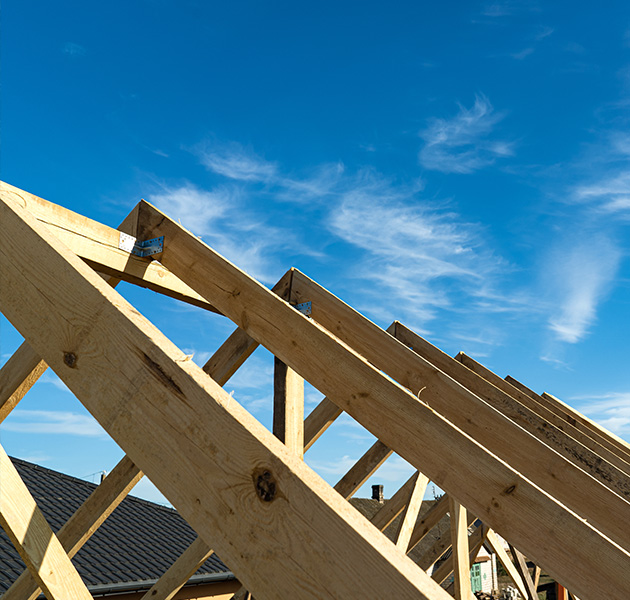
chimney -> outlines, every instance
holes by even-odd
[[[377,484],[379,485],[372,485],[372,499],[377,500],[381,505],[384,501],[383,489],[383,485],[381,484]]]
[[[98,483],[102,483],[106,477],[107,475],[107,471],[104,470],[100,472],[100,482]]]

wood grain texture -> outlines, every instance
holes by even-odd
[[[273,421],[272,427],[274,435],[287,446],[287,448],[297,456],[303,457],[304,447],[304,380],[294,371],[279,359],[274,358],[274,388]]]
[[[408,500],[404,510],[402,518],[395,534],[396,546],[406,553],[408,549],[411,538],[419,513],[427,486],[429,482],[427,477],[417,472],[415,476],[415,481]]]
[[[491,548],[497,556],[498,559],[504,567],[507,573],[512,580],[522,597],[526,600],[538,600],[537,595],[532,599],[531,595],[521,575],[505,550],[501,541],[497,535],[492,530],[486,531],[486,539]]]
[[[213,312],[217,312],[215,308],[170,272],[158,262],[133,255],[119,248],[120,230],[135,236],[130,227],[115,229],[105,225],[0,181],[0,193],[5,197],[9,197],[19,205],[29,211],[31,215],[46,225],[55,236],[93,268],[99,272],[177,299]]]
[[[72,558],[127,495],[144,474],[125,455],[104,480],[90,495],[58,532],[57,537],[67,555]],[[4,594],[1,600],[33,600],[39,596],[40,590],[30,571],[25,570]]]
[[[629,555],[491,453],[401,386],[385,377],[362,357],[336,338],[342,338],[339,328],[331,327],[333,335],[317,323],[312,290],[308,292],[313,303],[313,318],[309,319],[250,278],[180,226],[147,203],[141,202],[139,213],[139,228],[147,237],[161,235],[168,239],[161,260],[167,267],[215,305],[222,312],[357,420],[379,439],[423,472],[442,489],[455,493],[462,503],[499,532],[508,532],[512,539],[551,574],[562,580],[572,580],[575,591],[587,597],[604,589],[616,598],[622,589],[630,594],[630,573],[626,568]],[[431,365],[427,372],[432,376],[427,393],[445,395],[451,402],[458,397],[482,407],[478,398]],[[493,423],[502,425],[512,423],[494,410]],[[378,356],[392,356],[392,347],[385,352],[381,342]],[[331,306],[322,312],[337,324]],[[549,536],[563,541],[550,546]],[[294,271],[292,292],[297,279]],[[599,554],[600,560],[594,561],[594,554]],[[574,569],[576,563],[586,568]],[[387,335],[396,344],[403,345]]]
[[[149,590],[142,596],[141,600],[173,600],[177,593],[186,583],[190,578],[206,561],[213,553],[213,552],[201,538],[196,538],[193,542]]]
[[[576,421],[581,423],[591,434],[595,434],[595,439],[600,439],[600,444],[603,441],[611,447],[616,449],[619,456],[626,458],[630,458],[630,444],[613,433],[578,411],[555,396],[544,391],[539,397],[547,402],[547,407],[551,409],[552,405],[558,407],[558,410],[564,412],[565,418],[568,422]]]
[[[460,362],[450,357],[400,323],[396,323],[392,330],[394,336],[423,358],[458,382],[513,422],[510,427],[498,428],[485,436],[485,446],[540,486],[548,493],[586,519],[601,531],[625,547],[630,547],[630,520],[627,528],[619,525],[618,514],[627,514],[630,519],[630,478],[614,466],[606,464],[603,459],[531,410],[466,367]],[[464,430],[477,439],[490,424],[481,412],[476,415],[461,412],[461,420],[453,421],[464,428],[463,418],[475,421]],[[431,401],[432,405],[449,418],[453,417],[453,411],[445,411],[444,404]],[[544,446],[532,442],[531,435],[542,442]],[[519,448],[527,448],[527,452],[519,452]]]
[[[470,357],[460,352],[456,358],[470,369],[535,412],[554,425],[591,450],[600,457],[603,464],[609,463],[627,476],[630,476],[630,465],[627,461],[592,438],[589,434],[582,431],[573,424],[551,411],[546,407]]]
[[[468,532],[468,526],[466,510],[462,505],[451,497],[449,500],[450,524],[452,547],[452,556],[454,580],[454,598],[457,600],[472,600],[469,557]]]
[[[0,424],[5,419],[46,370],[48,365],[35,353],[27,342],[23,342],[16,351],[3,366],[0,370]]]
[[[3,448],[0,446],[0,480],[1,484],[0,503],[0,524],[12,542],[31,573],[49,600],[93,600],[91,596],[58,539],[51,529]]]
[[[2,311],[134,461],[152,480],[204,540],[218,552],[250,590],[261,600],[280,597],[305,598],[373,596],[444,600],[448,596],[349,505],[187,357],[83,263],[8,198],[0,202],[0,273],[3,283],[0,299]]]
[[[526,587],[529,597],[535,600],[537,599],[537,590],[530,575],[525,558],[522,553],[510,544],[509,547],[514,560],[514,565]]]
[[[337,483],[333,488],[344,497],[349,498],[362,486],[387,459],[392,453],[391,449],[381,442],[377,440]]]

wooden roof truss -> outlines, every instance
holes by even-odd
[[[57,535],[53,534],[5,454],[0,449],[0,520],[28,567],[2,600],[35,599],[40,589],[52,600],[91,598],[69,560],[145,473],[200,535],[146,596],[155,600],[171,598],[215,549],[244,586],[234,597],[281,598],[405,598],[440,600],[452,597],[438,585],[454,572],[450,593],[459,600],[470,597],[469,567],[484,542],[495,550],[524,598],[534,600],[540,568],[528,572],[524,555],[582,600],[630,598],[630,450],[627,444],[548,394],[538,395],[512,379],[503,380],[463,353],[453,359],[397,321],[384,331],[296,269],[288,270],[271,292],[147,202],[140,201],[117,231],[6,184],[0,184],[0,309],[26,340],[0,371],[0,422],[50,366],[127,455]],[[113,289],[121,279],[231,318],[237,328],[201,369]],[[302,456],[344,410],[378,439],[333,489],[304,464]],[[267,430],[222,388],[260,343],[275,357],[273,433]],[[369,522],[346,502],[393,452],[415,466],[416,472]],[[451,527],[416,564],[405,555],[449,512]],[[119,247],[121,231],[139,240],[164,237],[162,253],[143,258]],[[420,504],[429,480],[447,493],[418,520]],[[326,395],[317,407],[303,419],[303,380]],[[402,513],[395,544],[380,532]],[[426,572],[451,547],[451,557],[429,576]],[[510,558],[495,531],[512,544]],[[295,308],[310,302],[308,315]],[[471,536],[468,526],[481,522]]]

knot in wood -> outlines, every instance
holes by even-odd
[[[256,477],[255,482],[256,491],[259,498],[264,502],[269,502],[273,501],[276,495],[276,483],[272,475],[268,470],[264,470]]]
[[[64,352],[64,362],[68,367],[72,368],[76,368],[77,358],[75,354],[71,352]]]

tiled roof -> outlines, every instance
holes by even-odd
[[[72,560],[89,589],[94,593],[116,590],[150,587],[193,541],[197,535],[175,510],[128,495],[117,508]],[[54,531],[63,525],[94,489],[97,485],[12,457],[13,463]],[[4,531],[0,528],[0,596],[26,567]],[[191,579],[197,583],[235,578],[217,556],[212,555]]]

